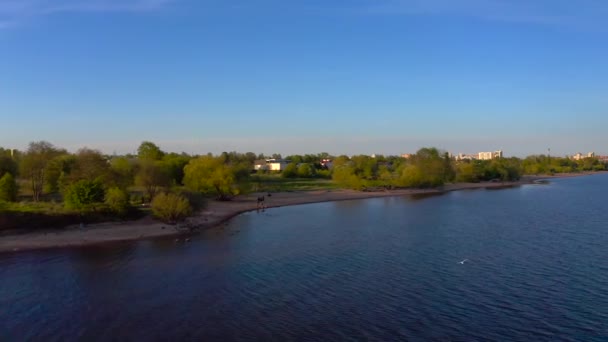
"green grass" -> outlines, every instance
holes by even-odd
[[[337,189],[339,188],[332,180],[315,178],[284,178],[279,175],[267,174],[269,175],[253,175],[251,181],[251,190],[255,192],[257,191],[264,192],[277,192],[300,191],[325,190]]]
[[[66,209],[62,203],[52,202],[36,202],[22,201],[20,202],[0,202],[0,211],[7,211],[25,213],[51,214],[70,214],[74,213],[74,211]]]

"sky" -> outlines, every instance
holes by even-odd
[[[0,147],[26,149],[29,142],[45,140],[74,152],[84,146],[108,153],[133,153],[142,141],[153,141],[164,150],[200,154],[227,151],[293,154],[328,152],[332,154],[403,154],[431,145],[456,154],[503,149],[505,156],[540,154],[569,155],[579,152],[608,153],[608,2],[599,0],[97,0],[0,0]]]

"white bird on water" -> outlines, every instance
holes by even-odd
[[[465,259],[459,262],[460,264],[464,264],[465,262],[469,260],[470,259]]]

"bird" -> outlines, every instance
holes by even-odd
[[[467,260],[468,262],[468,259],[463,259],[465,260],[459,261],[460,264],[464,264]]]

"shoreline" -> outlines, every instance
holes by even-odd
[[[119,242],[185,235],[190,235],[190,232],[179,231],[177,227],[185,225],[199,230],[216,228],[233,218],[245,212],[257,210],[257,197],[266,193],[251,193],[226,202],[210,201],[207,207],[186,220],[185,224],[173,226],[157,221],[150,217],[146,217],[135,221],[101,223],[88,225],[83,229],[77,225],[69,226],[62,230],[57,229],[10,235],[0,236],[0,253],[27,251],[54,248],[76,247],[115,242]],[[265,197],[265,209],[287,206],[335,201],[355,200],[384,197],[419,195],[438,195],[460,190],[493,189],[510,188],[537,182],[545,179],[584,176],[588,173],[545,176],[524,176],[521,180],[513,182],[454,183],[433,189],[406,189],[371,191],[339,190],[298,191],[273,193],[271,197]]]

